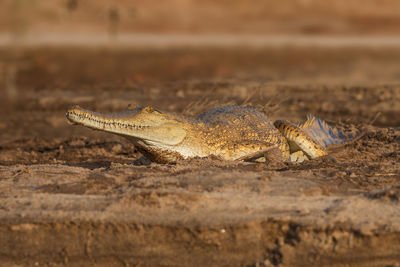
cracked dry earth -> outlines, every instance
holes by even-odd
[[[5,91],[10,98],[2,98],[0,122],[0,262],[4,265],[29,266],[91,266],[205,266],[396,266],[400,260],[400,86],[397,64],[400,54],[398,50],[307,49],[286,48],[279,50],[262,49],[249,51],[193,49],[178,51],[135,51],[68,49],[56,48],[20,51],[16,58],[10,58],[6,50],[0,53],[3,66],[17,66],[14,91]],[[68,104],[76,104],[102,112],[122,111],[128,104],[145,105],[150,104],[162,110],[195,114],[211,106],[232,102],[239,104],[245,103],[265,109],[272,119],[289,119],[298,123],[310,112],[330,122],[362,129],[365,134],[358,141],[341,148],[331,149],[329,156],[302,163],[267,164],[223,161],[217,158],[194,159],[168,164],[140,165],[140,155],[131,144],[119,137],[67,124],[64,114]]]

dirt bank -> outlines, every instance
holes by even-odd
[[[1,99],[0,128],[0,261],[7,265],[88,265],[113,266],[142,264],[146,266],[197,265],[228,265],[265,266],[321,265],[340,266],[351,265],[388,266],[400,261],[400,167],[400,73],[398,69],[400,50],[372,48],[312,48],[292,46],[283,48],[223,49],[192,48],[188,49],[152,50],[65,48],[37,48],[11,53],[5,47],[0,53],[3,95]],[[140,156],[133,146],[122,138],[68,124],[64,114],[67,105],[76,104],[102,112],[121,111],[129,105],[152,105],[160,109],[192,115],[213,106],[227,103],[248,104],[265,110],[272,119],[289,119],[298,123],[310,112],[330,122],[354,126],[365,133],[360,140],[343,148],[331,150],[330,156],[300,164],[286,163],[276,166],[260,163],[227,162],[214,158],[180,161],[174,164],[133,164]]]

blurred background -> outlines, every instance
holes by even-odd
[[[211,106],[227,103],[248,104],[263,108],[271,117],[300,121],[310,112],[328,120],[367,123],[375,118],[374,124],[381,126],[398,126],[400,122],[400,2],[395,0],[284,0],[280,1],[256,0],[249,1],[239,0],[172,0],[158,1],[121,0],[117,1],[93,0],[3,0],[0,4],[0,130],[3,143],[12,143],[11,150],[22,145],[22,152],[36,150],[28,144],[44,142],[42,146],[57,148],[75,136],[88,136],[107,140],[114,137],[68,125],[63,113],[69,104],[76,104],[102,112],[114,112],[124,110],[128,104],[143,106],[149,104],[163,110],[193,115]]]
[[[164,1],[150,0],[146,1],[134,0],[119,0],[115,1],[99,0],[3,0],[0,12],[0,30],[4,33],[15,34],[106,33],[142,33],[195,34],[225,33],[236,34],[298,34],[369,35],[398,34],[400,30],[400,2],[395,0],[329,0],[325,1],[307,0],[285,0],[281,1],[263,0],[220,0],[216,1],[206,0],[172,0]]]

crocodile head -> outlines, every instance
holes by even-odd
[[[112,114],[103,114],[87,110],[76,105],[69,108],[66,113],[68,120],[76,124],[82,125],[94,129],[104,131],[120,135],[127,138],[137,144],[145,148],[147,147],[160,148],[174,146],[180,144],[184,139],[186,135],[185,125],[187,125],[187,120],[182,117],[172,114],[161,112],[149,106],[142,108],[129,109],[123,112]]]

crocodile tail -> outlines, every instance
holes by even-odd
[[[332,127],[322,120],[317,117],[310,114],[307,116],[307,120],[302,123],[298,124],[299,129],[300,128],[307,134],[316,142],[322,146],[326,147],[332,145],[344,145],[352,142],[356,140],[361,136],[361,132],[351,133],[345,133],[335,127]]]

